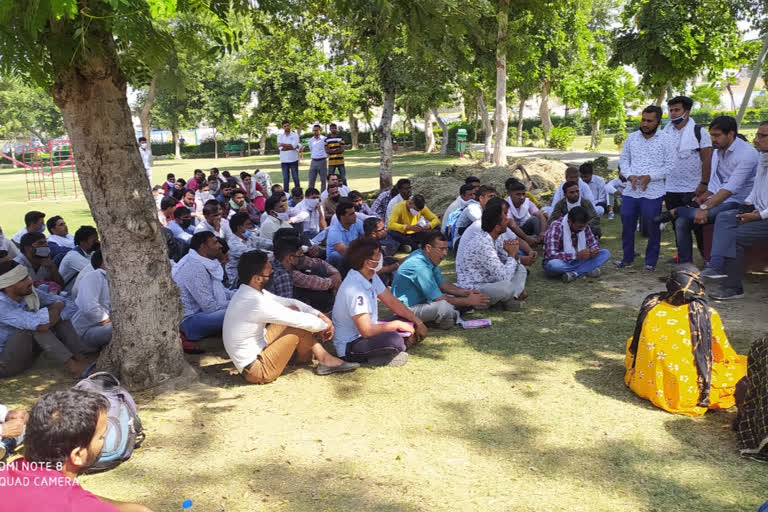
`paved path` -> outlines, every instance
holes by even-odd
[[[547,148],[525,147],[507,147],[507,156],[519,158],[543,158],[560,160],[566,163],[580,164],[587,161],[592,160],[600,156],[604,156],[608,158],[610,168],[614,169],[618,166],[619,158],[619,153],[596,153],[584,151],[567,151]],[[482,153],[484,145],[480,144],[472,144],[472,150]]]

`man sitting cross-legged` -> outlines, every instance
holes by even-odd
[[[20,246],[20,252],[13,260],[26,267],[33,282],[49,281],[60,287],[64,287],[64,281],[50,255],[51,251],[47,244],[45,236],[39,232],[31,232],[22,236]]]
[[[184,317],[179,328],[189,341],[197,341],[206,337],[220,335],[226,309],[234,292],[225,288],[223,284],[224,270],[219,260],[222,252],[222,247],[217,237],[209,231],[197,233],[192,237],[189,253],[172,269],[172,277],[180,289],[180,296],[184,309]]]
[[[398,204],[394,207],[389,217],[387,225],[390,236],[399,243],[405,252],[410,252],[409,248],[414,249],[420,247],[428,230],[440,227],[440,219],[426,206],[424,197],[417,194]]]
[[[557,186],[550,206],[542,208],[545,214],[550,215],[555,205],[565,197],[564,191],[562,187],[567,182],[573,181],[578,183],[580,196],[592,202],[594,201],[594,197],[589,185],[581,180],[579,168],[572,166],[566,168],[564,175],[566,180]]]
[[[21,229],[13,235],[12,240],[14,242],[18,245],[21,243],[21,239],[25,234],[37,232],[43,233],[45,227],[44,223],[46,214],[39,211],[28,211],[24,217],[25,227]]]
[[[489,299],[487,295],[472,289],[464,289],[444,281],[439,265],[448,252],[448,245],[446,237],[438,231],[430,231],[425,238],[424,246],[410,255],[395,273],[392,285],[392,294],[408,307],[418,317],[424,322],[434,322],[440,329],[447,329],[455,325],[459,312],[457,308],[487,307]]]
[[[562,276],[563,282],[569,282],[584,276],[599,277],[600,273],[600,268],[610,257],[610,252],[605,249],[601,249],[588,224],[589,214],[584,208],[577,206],[569,211],[567,215],[556,220],[551,225],[545,235],[543,266],[545,272],[549,277]]]
[[[52,360],[63,365],[74,377],[79,375],[89,366],[87,362],[75,358],[73,353],[80,350],[80,340],[68,319],[69,307],[65,313],[66,304],[61,297],[35,289],[26,268],[14,261],[0,262],[0,378],[15,376],[31,367],[41,350]]]
[[[83,489],[77,482],[77,477],[99,460],[105,440],[108,423],[107,415],[110,405],[109,401],[102,395],[81,390],[72,389],[45,394],[39,399],[30,411],[24,438],[24,458],[15,460],[0,470],[0,481],[4,482],[1,509],[17,512],[34,512],[45,510],[64,512],[151,512],[147,507],[132,503],[121,502],[97,496]]]
[[[597,213],[591,201],[586,198],[580,196],[579,183],[569,181],[562,186],[565,197],[557,203],[553,205],[553,209],[549,220],[553,221],[567,216],[568,212],[576,207],[581,207],[586,210],[589,218],[588,223],[592,233],[599,239],[602,235],[600,224],[600,217]]]
[[[313,356],[320,362],[315,370],[318,375],[352,371],[358,368],[359,364],[346,362],[331,355],[323,347],[321,343],[333,339],[334,327],[330,319],[322,313],[297,300],[279,297],[266,290],[272,277],[272,266],[265,252],[251,251],[241,256],[238,268],[238,273],[241,284],[227,309],[223,329],[223,340],[225,348],[237,369],[249,383],[266,384],[278,378],[287,364],[293,359],[295,363],[310,363]]]
[[[364,238],[369,238],[375,240],[379,245],[384,258],[383,266],[377,273],[379,277],[386,286],[391,285],[393,274],[399,267],[399,266],[406,258],[395,258],[394,255],[397,251],[399,247],[399,243],[390,236],[383,221],[376,217],[369,217],[363,222]]]
[[[78,309],[73,315],[72,323],[82,341],[84,352],[96,352],[111,340],[112,333],[110,292],[101,249],[96,249],[91,258],[91,265],[95,270],[87,274],[80,283],[75,303]]]
[[[522,233],[516,233],[520,238],[525,240],[530,245],[535,245],[540,242],[543,235],[547,228],[547,220],[543,213],[527,196],[527,190],[525,184],[513,178],[508,178],[505,183],[505,187],[507,191],[508,197],[506,201],[509,207],[507,217],[512,220]]]
[[[517,259],[520,245],[518,239],[505,239],[501,235],[506,233],[508,222],[505,211],[505,201],[499,200],[488,204],[482,213],[480,230],[463,239],[456,256],[456,270],[459,286],[465,289],[475,289],[489,297],[489,307],[500,302],[505,310],[520,311],[520,301],[526,299],[525,284],[528,270]]]

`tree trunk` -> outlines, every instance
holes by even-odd
[[[215,128],[213,133],[214,149],[214,159],[218,159],[218,149],[217,132]]]
[[[259,155],[264,157],[266,150],[267,137],[267,133],[265,130],[264,132],[260,134],[259,143]]]
[[[552,127],[548,102],[551,85],[550,80],[545,80],[542,85],[541,94],[540,110],[539,111],[544,138],[545,146],[549,140],[549,133]]]
[[[433,152],[436,148],[435,140],[432,123],[433,123],[432,115],[432,111],[428,109],[425,114],[424,124],[425,140],[425,153],[429,153]]]
[[[157,85],[156,84],[156,77],[153,76],[143,105],[138,114],[139,116],[140,122],[142,129],[142,134],[147,140],[147,148],[151,151],[151,124],[152,122],[151,109],[153,105],[156,94]]]
[[[251,156],[251,135],[252,134],[248,133],[247,138],[247,152],[246,156]]]
[[[449,136],[447,124],[441,119],[436,108],[433,107],[431,110],[433,115],[434,116],[442,131],[441,147],[440,152],[441,155],[448,155],[448,150]]]
[[[177,286],[172,282],[166,242],[156,215],[156,208],[139,154],[126,93],[126,78],[119,69],[114,39],[98,17],[90,20],[87,34],[89,51],[83,62],[66,59],[53,59],[56,79],[52,92],[71,140],[82,188],[100,233],[110,289],[113,330],[112,339],[99,356],[97,369],[111,371],[130,389],[134,391],[171,383],[170,379],[194,373],[183,358],[178,327],[183,315]],[[74,25],[65,21],[51,21],[53,32],[60,38],[74,38]]]
[[[496,98],[495,121],[495,142],[493,158],[494,165],[501,166],[506,165],[506,152],[508,119],[506,103],[506,82],[507,78],[506,51],[508,32],[509,0],[499,0],[497,15],[497,21],[498,27],[496,45]]]
[[[392,166],[393,152],[391,134],[391,128],[395,99],[395,93],[394,89],[386,90],[382,111],[380,127],[380,190],[389,189],[392,185]]]
[[[482,118],[483,129],[485,133],[483,159],[484,164],[492,161],[492,150],[493,128],[489,118],[489,114],[484,101],[484,95],[481,90],[478,94],[476,99],[478,110]]]
[[[738,113],[736,118],[739,126],[740,126],[749,103],[755,83],[760,74],[760,71],[762,64],[768,53],[768,32],[764,36],[763,43],[752,71],[751,76]]]
[[[174,145],[175,153],[175,159],[181,159],[182,157],[180,142],[180,138],[178,128],[172,128],[172,136]]]
[[[663,85],[660,90],[659,94],[656,99],[655,101],[655,105],[657,106],[661,106],[666,98],[667,94],[667,86]]]
[[[523,146],[523,139],[524,117],[523,119],[525,103],[527,98],[521,98],[518,109],[518,115],[517,138],[517,142],[518,146]]]
[[[590,145],[590,150],[595,150],[597,147],[597,141],[600,128],[600,120],[598,119],[592,122],[592,131]]]
[[[353,110],[349,110],[349,120],[351,136],[351,150],[357,150],[359,146],[359,130],[358,121],[355,116]]]

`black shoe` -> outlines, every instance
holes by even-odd
[[[709,295],[712,299],[720,301],[729,300],[740,299],[744,298],[744,294],[743,289],[729,288],[719,288],[721,289],[714,290],[709,293]]]
[[[674,221],[674,217],[672,215],[669,211],[663,211],[662,213],[654,217],[653,220],[654,223],[667,223],[672,222]]]

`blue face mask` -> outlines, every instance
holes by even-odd
[[[684,113],[683,115],[679,117],[674,119],[670,119],[670,122],[675,125],[678,125],[682,123],[686,119],[686,115]]]
[[[243,234],[243,238],[247,240],[252,234],[253,233],[253,229],[246,229],[246,230]]]

